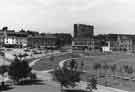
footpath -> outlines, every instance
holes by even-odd
[[[35,72],[37,75],[37,77],[45,81],[46,81],[46,83],[53,87],[58,87],[58,83],[51,81],[52,79],[52,75],[49,73],[53,71],[53,69],[49,69],[51,70],[39,71],[32,71]],[[102,86],[103,85],[97,85],[97,88],[99,89],[92,91],[95,92],[129,92],[127,91],[126,91],[114,88]],[[78,86],[74,89],[85,89],[87,85],[87,82],[82,81],[81,80],[79,84],[78,82]],[[63,67],[65,62],[67,62],[72,59],[78,59],[76,58],[72,58],[64,60],[63,60],[59,62],[59,67],[63,68],[61,67]],[[36,62],[38,62],[37,60]]]
[[[39,88],[36,88],[35,90],[34,88],[38,86],[34,85],[36,86],[34,87],[33,86],[30,88],[26,87],[27,92],[35,92],[39,91],[37,90],[46,89],[41,91],[43,92],[56,92],[58,91],[53,91],[57,89],[59,92],[60,88],[59,90],[59,84],[53,81],[52,80],[52,75],[49,73],[53,71],[53,69],[49,69],[51,70],[39,71],[37,71],[33,70],[32,72],[36,73],[38,78],[44,81],[45,85],[39,86]],[[97,88],[99,89],[92,91],[95,92],[129,92],[127,91],[126,91],[114,88],[102,86],[103,85],[97,85]],[[36,57],[40,57],[29,64],[31,65],[29,66],[32,66],[36,64],[42,57],[50,57],[51,55],[58,56],[68,53],[70,52],[63,53],[53,52],[54,53],[49,53],[45,55],[46,54],[42,55]],[[77,89],[85,89],[87,85],[87,82],[81,81],[76,88]],[[74,58],[70,58],[70,59],[63,60],[59,62],[59,66],[62,68],[63,67],[65,62],[67,62],[72,59]],[[17,90],[19,89],[19,92],[25,92],[23,87],[19,88],[18,88],[16,89],[10,91],[12,92],[18,92]],[[47,91],[46,88],[48,88],[49,86],[49,90]],[[23,88],[22,90],[20,89]],[[33,91],[32,88],[33,90],[34,89]]]

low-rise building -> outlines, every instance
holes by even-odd
[[[15,47],[16,43],[15,31],[13,30],[4,30],[3,33],[4,37],[4,41],[3,46],[6,47]]]
[[[6,29],[7,30],[0,30],[0,46],[3,47],[22,47],[27,46],[27,34],[22,32],[15,32],[14,30],[10,30]]]
[[[109,34],[107,35],[108,39],[107,41],[110,43],[108,45],[112,51],[127,51],[131,52],[134,51],[135,47],[134,49],[135,45],[134,41],[135,39],[135,35],[131,35],[121,34]]]
[[[90,49],[88,50],[94,49],[94,39],[92,38],[82,38],[84,39],[80,38],[76,38],[74,39],[73,40],[72,45],[73,49],[84,49],[82,50],[86,49]]]
[[[26,32],[16,32],[15,35],[16,42],[16,46],[22,48],[23,47],[27,47],[27,36],[28,36]]]
[[[72,35],[69,33],[57,33],[55,34],[54,34],[59,41],[59,47],[67,46],[71,46],[72,44]]]
[[[48,34],[44,35],[30,36],[28,38],[28,47],[37,48],[42,48],[55,49],[57,48],[57,39],[54,35]]]

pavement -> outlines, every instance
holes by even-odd
[[[53,56],[60,56],[60,55],[63,55],[68,53],[71,53],[71,52],[64,52],[64,53],[61,53],[61,52],[51,52],[51,53],[47,53],[48,54],[40,55],[39,57],[43,57],[43,58],[45,57],[48,58],[51,57],[53,55]],[[31,66],[35,65],[38,61],[40,61],[41,58],[38,59],[35,59],[34,61],[29,64]],[[64,62],[67,61],[66,60]],[[63,64],[61,64],[63,66]],[[44,56],[44,57],[43,56]]]
[[[94,90],[94,92],[129,92],[127,91],[126,91],[114,88],[102,86],[103,85],[97,85],[97,90]],[[79,88],[83,89],[87,87],[87,82],[81,81],[79,85]]]

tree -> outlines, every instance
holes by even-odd
[[[85,62],[81,61],[81,71],[83,71],[84,67],[84,63]]]
[[[97,89],[97,80],[95,76],[94,75],[91,79],[91,83],[92,89]]]
[[[132,74],[133,72],[133,67],[131,66],[129,66],[128,70],[128,74]]]
[[[77,63],[73,58],[70,62],[70,66],[69,66],[72,71],[77,69],[78,65],[77,67]]]
[[[87,82],[86,90],[88,90],[88,92],[92,92],[92,85],[90,77],[89,79],[88,77]]]
[[[3,65],[1,66],[0,67],[0,73],[2,76],[2,82],[1,83],[3,88],[5,86],[4,77],[4,75],[7,71],[8,73],[9,67],[8,65]]]
[[[2,28],[3,31],[7,31],[8,29],[8,27],[6,26]]]
[[[105,72],[105,79],[106,77],[105,86],[109,85],[108,84],[108,80],[107,79],[108,75],[107,77],[108,73],[109,65],[106,63],[104,63],[103,68]]]
[[[23,29],[22,29],[19,31],[24,33],[27,32]]]
[[[112,72],[114,73],[117,67],[117,66],[118,65],[114,64],[110,67]]]
[[[101,64],[99,63],[94,63],[93,67],[94,71],[95,69],[98,77],[98,69],[102,68],[101,67]]]
[[[9,68],[9,66],[7,65],[3,65],[1,66],[0,67],[0,74],[2,75],[6,72],[8,72]]]
[[[11,76],[11,80],[12,79],[17,83],[19,83],[20,80],[25,78],[28,77],[31,72],[32,68],[30,67],[29,66],[28,62],[24,60],[20,60],[17,58],[15,58],[14,63],[13,61],[9,67],[9,73],[8,71],[10,78]]]
[[[106,63],[104,63],[103,68],[105,72],[106,74],[109,68],[109,65]]]
[[[73,71],[69,69],[65,68],[62,69],[58,68],[56,70],[55,68],[53,75],[54,75],[54,79],[60,83],[61,88],[61,92],[63,91],[63,87],[68,87],[66,88],[71,87],[75,87],[76,84],[75,83],[80,81],[80,72],[76,71]]]
[[[127,65],[123,65],[124,71],[126,73],[128,73],[129,69],[129,66]]]
[[[97,79],[95,75],[91,75],[93,76],[88,76],[86,89],[89,91],[87,92],[93,92],[92,89],[95,89],[96,91],[97,87]]]
[[[110,66],[110,68],[113,74],[113,76],[115,76],[115,73],[117,66],[118,65],[114,64]],[[115,77],[113,77],[113,78],[114,78]]]
[[[50,61],[54,61],[55,57],[56,56],[51,55],[50,57]]]

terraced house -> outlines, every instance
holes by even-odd
[[[135,48],[135,35],[120,34],[119,34],[108,34],[108,40],[110,44],[109,45],[111,50],[114,51],[125,51],[134,52]]]
[[[0,30],[0,46],[3,47],[23,47],[27,46],[27,34],[23,32],[15,32],[15,30],[9,30],[6,28],[2,28],[4,29]]]
[[[28,39],[28,47],[37,48],[42,48],[55,49],[57,48],[57,39],[54,35],[50,34],[40,35],[41,34],[34,36],[29,36]]]
[[[110,51],[123,51],[134,52],[135,50],[135,35],[123,34],[103,34],[105,35],[101,35],[95,36],[96,39],[94,41],[95,43],[97,38],[99,43],[98,43],[94,46],[97,46],[101,48],[103,47],[107,47],[109,50]]]

